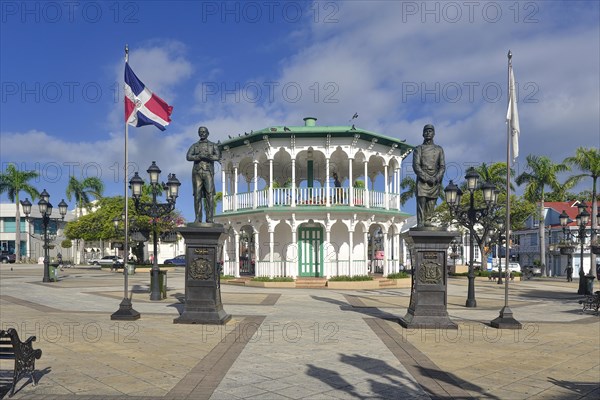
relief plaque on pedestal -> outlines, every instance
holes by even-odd
[[[181,315],[174,319],[174,323],[199,324],[224,324],[231,319],[231,315],[227,314],[223,308],[220,290],[220,268],[218,262],[218,256],[219,242],[224,234],[224,227],[219,224],[197,224],[186,227],[179,228],[178,232],[184,237],[186,249],[185,294],[184,309]]]
[[[447,311],[447,250],[456,233],[438,230],[423,230],[415,229],[408,232],[405,238],[411,251],[411,260],[413,268],[410,303],[407,314],[398,321],[404,328],[414,328],[427,329],[432,328],[457,329],[457,325],[449,319]]]

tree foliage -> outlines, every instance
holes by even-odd
[[[36,178],[39,174],[35,171],[19,171],[12,163],[7,166],[5,173],[0,173],[0,194],[6,193],[10,201],[16,204],[15,219],[16,226],[15,235],[15,251],[16,259],[20,261],[21,257],[20,251],[21,249],[20,212],[20,205],[19,194],[23,191],[27,193],[34,200],[39,197],[39,193],[37,189],[29,183],[30,180]]]

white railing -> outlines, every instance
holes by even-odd
[[[257,207],[268,207],[268,189],[263,190],[257,191]]]
[[[296,202],[296,206],[326,206],[327,194],[326,188],[273,188],[273,206],[291,206],[293,197],[295,195]],[[354,206],[372,208],[385,209],[385,193],[377,191],[367,191],[361,188],[340,188],[330,187],[329,196],[329,203],[332,205],[339,205],[350,206],[350,190],[353,190],[354,200]],[[227,195],[223,196],[223,212],[229,212],[239,210],[245,210],[269,206],[269,189],[264,189],[256,192],[256,198],[254,192],[246,192],[235,195]],[[396,210],[398,194],[388,194],[388,201],[389,209]]]
[[[223,275],[235,276],[235,270],[236,262],[234,261],[225,261],[223,264]]]
[[[360,188],[353,188],[354,194],[354,205],[357,206],[366,206],[366,195],[365,197],[366,192],[364,189]]]
[[[274,261],[271,263],[268,261],[256,261],[255,277],[281,277],[290,276],[290,271],[288,271],[289,267],[295,264],[289,264],[284,261]]]
[[[325,188],[307,188],[296,188],[297,198],[297,205],[325,205],[326,201],[325,196]]]
[[[334,205],[344,205],[348,206],[350,204],[349,193],[349,188],[335,187],[330,188],[330,203]]]
[[[372,208],[385,208],[385,193],[383,192],[373,191],[369,191],[369,207]]]
[[[254,204],[253,197],[253,192],[248,192],[244,193],[238,193],[237,198],[237,210],[252,209]]]
[[[292,198],[293,190],[292,188],[273,188],[273,206],[290,206]]]

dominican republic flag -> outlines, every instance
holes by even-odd
[[[166,126],[171,122],[170,116],[174,107],[169,105],[159,97],[151,92],[138,78],[126,62],[124,75],[125,83],[125,117],[126,123],[138,127],[146,125],[154,125],[159,129],[164,131]]]

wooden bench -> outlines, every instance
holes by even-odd
[[[35,359],[40,359],[42,354],[42,350],[32,348],[32,342],[36,340],[35,336],[29,337],[25,342],[21,342],[17,332],[13,327],[7,330],[0,330],[0,359],[14,359],[14,364],[13,381],[9,397],[12,397],[17,383],[25,374],[29,374],[35,387],[37,383],[34,372],[35,370]]]
[[[594,294],[590,295],[586,295],[585,298],[579,301],[579,304],[582,304],[582,311],[584,312],[588,310],[593,310],[597,315],[600,308],[600,291],[596,291]]]

